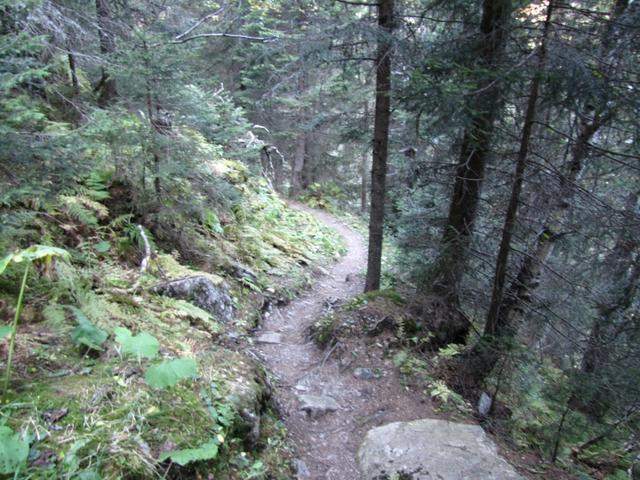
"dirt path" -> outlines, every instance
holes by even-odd
[[[355,480],[361,478],[356,459],[356,453],[366,431],[373,427],[393,421],[410,420],[432,416],[431,406],[408,392],[403,386],[389,361],[379,358],[356,358],[347,370],[332,356],[325,361],[326,353],[321,351],[306,336],[307,328],[323,314],[323,306],[327,299],[348,299],[362,292],[363,282],[359,275],[366,267],[366,249],[364,241],[360,235],[327,213],[294,204],[294,208],[306,211],[335,230],[346,239],[348,252],[338,263],[327,267],[329,273],[317,279],[315,286],[290,304],[271,313],[256,336],[256,352],[277,380],[275,394],[294,445],[299,467],[299,478],[335,480]],[[306,395],[332,399],[337,403],[337,410],[314,418],[301,409]],[[384,373],[379,379],[362,380],[353,376],[353,367],[374,366]]]

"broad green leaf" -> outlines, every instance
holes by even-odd
[[[0,260],[0,274],[2,274],[6,268],[13,258],[15,256],[12,254],[8,254]]]
[[[24,464],[27,458],[29,450],[29,446],[27,442],[23,441],[18,434],[13,432],[8,426],[0,426],[0,474],[9,474],[15,472],[18,468]]]
[[[106,340],[108,336],[108,333],[92,324],[80,324],[71,331],[71,340],[77,345],[83,345],[94,350],[102,350],[101,346]]]
[[[106,241],[101,241],[94,246],[94,249],[99,253],[104,253],[108,252],[111,248],[111,246],[110,242]]]
[[[181,466],[183,466],[191,462],[209,460],[216,458],[218,451],[218,445],[211,441],[194,449],[185,449],[162,453],[159,458],[159,461],[163,461],[169,459],[173,462]]]
[[[75,478],[74,476],[74,480],[101,480],[101,477],[97,471],[92,469],[93,470],[87,470],[80,472]]]
[[[175,386],[179,381],[187,379],[192,379],[196,377],[198,373],[198,368],[196,360],[191,358],[179,358],[151,366],[145,373],[145,381],[153,388],[160,389]]]
[[[152,359],[156,357],[159,351],[159,341],[153,336],[147,332],[141,332],[137,335],[133,336],[129,329],[122,327],[117,327],[114,331],[116,337],[116,341],[121,344],[123,353],[135,356],[137,359],[144,357],[150,359]]]
[[[214,232],[214,233],[219,234],[223,233],[224,231],[220,223],[218,216],[210,209],[206,209],[204,213],[204,224]]]
[[[2,325],[4,326],[0,326],[0,338],[2,338],[10,334],[12,330],[12,327],[8,325]]]
[[[7,255],[0,260],[0,274],[2,274],[10,262],[20,263],[24,260],[31,261],[44,259],[45,262],[49,262],[52,258],[57,257],[65,259],[69,259],[70,255],[66,250],[52,246],[40,245],[33,245],[20,251]]]
[[[54,257],[59,257],[67,260],[70,256],[66,250],[56,247],[43,245],[33,245],[19,253],[22,258],[32,261],[44,259],[49,260]]]
[[[71,335],[72,341],[77,345],[82,345],[95,350],[102,350],[101,346],[106,340],[108,336],[107,332],[99,328],[92,323],[81,310],[76,307],[69,305],[65,305],[65,307],[71,310],[79,324],[72,330]]]

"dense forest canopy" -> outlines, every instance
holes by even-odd
[[[0,0],[0,285],[1,355],[6,378],[0,428],[19,428],[24,374],[32,385],[40,377],[10,371],[15,347],[18,370],[26,348],[15,328],[25,301],[27,315],[54,326],[51,331],[68,334],[70,321],[85,327],[79,343],[96,355],[113,326],[155,332],[138,296],[172,268],[192,268],[230,283],[237,311],[260,311],[259,294],[267,298],[296,267],[340,251],[339,241],[318,224],[312,233],[279,199],[288,197],[369,225],[365,291],[399,292],[409,319],[400,331],[401,348],[419,362],[439,356],[431,374],[446,382],[450,391],[476,408],[480,397],[484,424],[511,444],[584,478],[638,478],[640,447],[640,121],[640,3],[636,0],[253,0],[236,2],[165,0]],[[49,472],[51,478],[73,478],[88,465],[78,458]],[[161,470],[141,462],[135,478],[151,477]],[[246,472],[268,462],[230,467],[253,479]],[[0,475],[15,472],[0,452]],[[0,444],[17,439],[0,429]],[[157,255],[172,266],[149,266]],[[23,472],[41,479],[33,462]],[[142,320],[114,324],[129,314]],[[223,412],[219,434],[227,434]],[[102,474],[117,479],[118,468]],[[32,244],[62,249],[39,250]]]

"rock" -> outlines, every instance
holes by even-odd
[[[230,272],[237,278],[241,280],[245,279],[249,281],[254,284],[258,282],[258,278],[256,274],[246,266],[239,263],[235,263],[231,265]]]
[[[478,407],[478,412],[482,417],[486,417],[490,411],[493,401],[491,397],[486,392],[482,392],[479,400]]]
[[[496,446],[479,426],[454,423],[442,420],[430,419],[423,419],[410,422],[396,422],[369,430],[358,452],[358,461],[363,474],[363,480],[384,480],[399,475],[416,480],[438,479],[443,480],[522,480],[521,476],[502,458],[498,454]]]
[[[304,461],[303,461],[299,459],[294,459],[292,463],[298,479],[304,478],[308,478],[310,477],[310,473]]]
[[[261,434],[261,417],[270,404],[271,390],[264,371],[259,364],[231,351],[224,351],[224,357],[229,363],[224,370],[224,392],[224,399],[223,403],[231,405],[237,414],[234,418],[233,428],[239,438],[243,438],[250,447],[254,448],[259,442]],[[211,362],[217,361],[211,358]]]
[[[380,320],[374,319],[370,322],[368,327],[365,333],[370,336],[376,336],[381,334],[386,330],[393,330],[395,323],[393,318],[389,316],[386,316]]]
[[[256,342],[260,343],[271,344],[278,344],[282,343],[282,335],[279,333],[269,332],[261,335],[256,339]]]
[[[223,285],[217,286],[207,276],[193,276],[175,280],[152,287],[151,291],[158,294],[189,301],[199,307],[211,314],[218,320],[225,322],[229,321],[233,318],[234,310],[232,299],[227,289]]]
[[[358,367],[353,370],[353,376],[362,380],[371,380],[377,378],[377,376],[373,369],[364,367]]]
[[[314,420],[328,413],[336,411],[340,408],[337,402],[332,397],[305,394],[298,397],[301,403],[301,410],[305,411],[310,418]]]

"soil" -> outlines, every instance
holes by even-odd
[[[366,249],[363,237],[326,212],[314,210],[292,202],[291,207],[306,211],[335,230],[344,237],[348,252],[339,262],[327,268],[327,272],[319,278],[311,289],[288,305],[276,309],[266,318],[256,338],[268,333],[279,333],[275,338],[279,343],[256,343],[256,352],[276,379],[275,390],[276,400],[293,443],[297,460],[304,462],[308,474],[304,476],[301,470],[299,478],[335,480],[351,480],[360,478],[356,457],[358,448],[365,434],[370,428],[395,421],[405,421],[434,416],[432,407],[423,395],[417,395],[405,387],[390,360],[374,356],[354,355],[347,368],[330,350],[322,351],[307,336],[308,328],[324,313],[325,305],[349,300],[363,291],[364,282],[361,274],[366,266]],[[314,419],[301,409],[299,396],[307,394],[332,397],[338,404],[339,409]],[[355,367],[368,367],[376,370],[376,377],[368,380],[356,378],[353,373]]]
[[[345,239],[348,252],[340,261],[326,269],[315,281],[312,288],[286,306],[276,308],[265,317],[261,329],[256,332],[253,352],[261,359],[274,379],[274,396],[294,448],[297,465],[304,465],[298,472],[299,479],[356,480],[362,478],[357,463],[357,451],[367,431],[372,428],[392,422],[438,417],[460,422],[477,422],[472,418],[451,418],[446,414],[434,412],[434,407],[427,395],[407,384],[407,379],[394,367],[381,337],[351,339],[340,347],[341,356],[330,348],[323,351],[309,338],[309,327],[326,313],[327,306],[340,304],[363,292],[364,282],[363,275],[366,265],[366,245],[361,235],[328,213],[290,201],[290,207],[305,211],[332,228]],[[526,455],[508,448],[504,438],[494,437],[502,454],[515,467],[524,478],[567,479],[574,478],[557,468],[551,468],[534,455]],[[301,409],[300,395],[329,396],[340,406],[337,410],[317,417],[309,415]],[[356,367],[367,367],[377,375],[367,380],[353,376]],[[261,337],[277,343],[262,343],[258,341]]]

